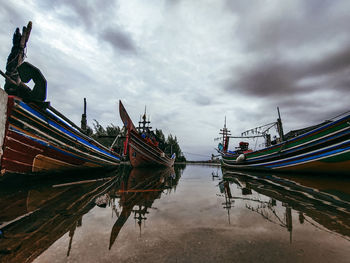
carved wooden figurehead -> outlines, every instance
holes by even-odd
[[[27,26],[22,28],[22,34],[19,28],[16,28],[14,35],[12,40],[13,44],[10,55],[8,57],[6,67],[6,73],[0,72],[4,76],[6,80],[4,90],[10,95],[14,95],[19,97],[27,101],[32,102],[41,102],[45,101],[46,97],[47,82],[40,70],[28,62],[24,62],[26,50],[27,43],[31,32],[32,26],[32,22],[29,22]],[[23,83],[28,83],[31,79],[35,84],[32,90]]]

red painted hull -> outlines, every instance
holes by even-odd
[[[128,132],[127,135],[127,146],[129,150],[129,156],[130,162],[133,167],[160,166],[165,167],[173,167],[175,160],[175,155],[173,158],[169,158],[163,151],[156,146],[142,138],[136,129],[125,109],[123,105],[120,100],[119,109],[121,118]]]
[[[9,96],[7,103],[7,113],[0,118],[6,118],[6,125],[3,127],[4,131],[4,138],[2,144],[0,144],[2,152],[1,159],[1,175],[9,173],[30,173],[60,171],[96,167],[118,167],[121,157],[80,132],[60,119],[51,112],[45,109],[41,109],[34,105],[30,105],[23,102],[15,97]]]
[[[175,158],[170,158],[165,155],[159,148],[154,146],[147,142],[138,134],[133,131],[129,132],[129,157],[132,167],[158,166],[171,167],[174,165]]]

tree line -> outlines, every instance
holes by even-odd
[[[112,124],[107,125],[105,128],[95,119],[93,123],[93,128],[87,127],[87,134],[106,147],[110,147],[118,135],[120,136],[119,139],[113,147],[114,150],[119,153],[122,153],[123,145],[125,138],[126,134],[125,130],[124,130],[119,127]],[[159,144],[158,147],[168,155],[176,154],[176,162],[186,162],[186,159],[182,152],[177,140],[177,137],[170,134],[166,137],[161,129],[157,129],[152,133],[155,137]]]

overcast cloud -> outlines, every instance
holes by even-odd
[[[176,135],[184,152],[201,154],[197,155],[185,154],[190,159],[204,159],[214,153],[215,139],[227,115],[227,124],[233,134],[238,134],[247,129],[273,121],[277,118],[276,107],[280,108],[286,131],[317,123],[350,109],[350,35],[347,28],[350,23],[350,1],[294,0],[192,0],[188,1],[174,0],[117,0],[113,1],[81,0],[73,1],[65,0],[1,1],[0,16],[0,57],[3,71],[12,43],[12,35],[16,27],[21,27],[32,21],[33,27],[27,50],[27,60],[42,70],[48,82],[48,99],[54,107],[79,124],[83,99],[87,97],[89,125],[95,118],[104,125],[111,123],[121,125],[118,110],[118,99],[122,100],[136,123],[146,104],[153,126]]]

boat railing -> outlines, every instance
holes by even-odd
[[[347,117],[345,116],[350,114],[350,110],[345,112],[344,112],[333,117],[327,120],[328,121],[335,121],[344,117]]]

